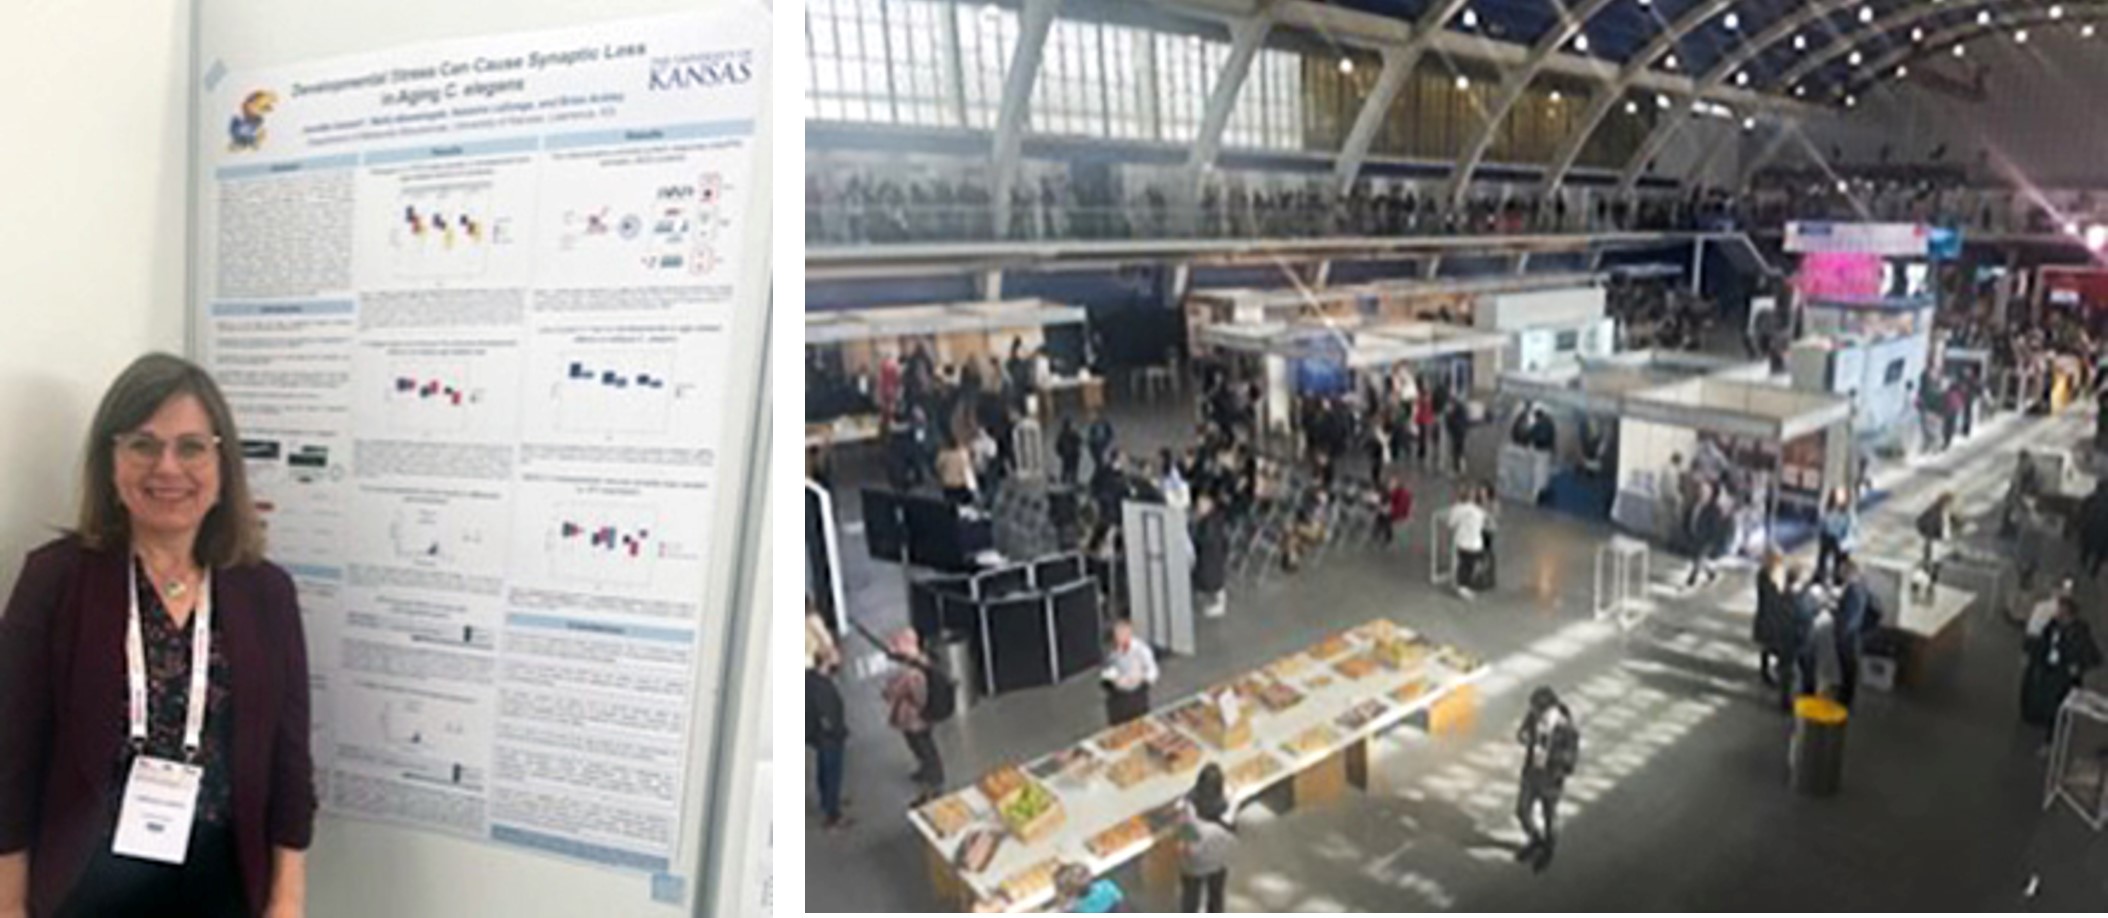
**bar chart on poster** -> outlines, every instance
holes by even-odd
[[[759,0],[284,4],[252,0],[203,0],[196,8],[191,349],[226,388],[274,558],[296,576],[309,639],[314,756],[323,816],[311,860],[312,914],[705,914],[727,902],[707,887],[719,875],[753,877],[754,827],[712,825],[725,800],[766,786],[766,769],[724,760],[735,730],[761,730],[763,720],[725,705],[762,697],[745,647],[757,524],[750,520],[764,414],[762,342],[767,320],[768,8]]]

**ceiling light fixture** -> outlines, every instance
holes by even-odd
[[[1923,42],[1925,35],[1924,31],[1922,27],[1913,27],[1911,35],[1911,40],[1915,43],[1919,43]]]
[[[2096,29],[2095,25],[2091,23],[2083,24],[2080,30],[2080,34],[2082,38],[2091,38],[2095,35]]]
[[[1455,88],[1460,91],[1468,90],[1470,87],[1470,81],[1467,75],[1459,74],[1455,79]]]
[[[1844,100],[1847,107],[1856,107],[1856,95],[1847,95]]]
[[[1575,36],[1573,44],[1576,51],[1582,53],[1587,53],[1589,49],[1589,41],[1586,34],[1582,33]]]
[[[1848,192],[1849,188],[1848,184],[1846,180],[1841,179],[1836,182],[1836,189],[1839,194],[1844,194]]]
[[[1341,74],[1352,74],[1354,70],[1354,64],[1351,58],[1342,56],[1339,60],[1338,65],[1338,69]]]
[[[1853,50],[1848,57],[1848,64],[1853,67],[1859,67],[1863,62],[1863,55],[1859,50]]]
[[[1676,69],[1679,65],[1677,56],[1673,52],[1666,55],[1664,62],[1665,69]]]
[[[1745,117],[1742,122],[1742,128],[1746,131],[1753,131],[1756,126],[1756,119],[1753,117]]]
[[[1729,30],[1738,30],[1741,23],[1738,13],[1731,11],[1728,12],[1723,20],[1723,26]]]
[[[2081,233],[2081,227],[2076,221],[2066,221],[2062,226],[2064,234],[2072,236],[2079,236]]]
[[[1625,111],[1629,115],[1635,115],[1639,112],[1639,107],[1636,101],[1631,100],[1627,100],[1624,107]]]
[[[1797,34],[1794,38],[1794,49],[1797,51],[1805,51],[1807,47],[1807,40],[1805,34]]]
[[[1749,83],[1750,79],[1747,71],[1742,71],[1737,73],[1735,78],[1737,85],[1746,87]]]
[[[1982,10],[1977,17],[1977,24],[1984,26],[1990,25],[1992,21],[1992,13],[1988,10]]]
[[[1906,65],[1898,65],[1895,71],[1895,77],[1899,79],[1905,78],[1908,74],[1908,70]]]
[[[2091,249],[2098,250],[2108,247],[2108,227],[2100,224],[2092,224],[2087,227],[2085,233],[2086,246]]]
[[[2014,36],[2016,43],[2023,44],[2027,43],[2029,39],[2029,32],[2025,29],[2020,29],[2015,32]]]
[[[1797,97],[1805,97],[1807,89],[1806,85],[1797,85],[1794,89],[1793,94]]]
[[[1548,97],[1549,101],[1553,103],[1557,103],[1561,102],[1563,97],[1561,91],[1554,89],[1549,92]]]
[[[1953,48],[1952,52],[1955,57],[1960,58],[1964,57],[1966,53],[1966,49],[1964,45],[1956,44]]]
[[[1465,29],[1474,29],[1478,27],[1479,23],[1479,19],[1475,10],[1468,7],[1463,11],[1461,21]]]
[[[2052,20],[2062,20],[2066,9],[2060,4],[2051,6],[2049,10],[2049,15]]]
[[[1868,6],[1862,6],[1859,12],[1859,21],[1864,24],[1873,22],[1874,17],[1874,13],[1870,5]]]
[[[1658,94],[1655,98],[1658,109],[1667,110],[1671,105],[1669,98],[1664,94]]]

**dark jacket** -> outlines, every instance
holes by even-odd
[[[827,742],[840,743],[849,736],[844,702],[839,690],[832,679],[816,670],[808,667],[805,680],[806,686],[805,696],[807,709],[806,732],[807,744],[816,748]]]
[[[1192,575],[1193,589],[1200,592],[1211,593],[1221,590],[1226,585],[1229,544],[1227,528],[1219,509],[1200,519],[1195,526],[1194,540],[1196,556]]]
[[[1846,583],[1840,596],[1835,616],[1836,620],[1835,634],[1840,642],[1857,640],[1873,627],[1876,614],[1873,610],[1871,593],[1862,580],[1856,577]]]
[[[123,652],[129,605],[127,597],[129,552],[93,551],[71,536],[47,544],[29,554],[0,625],[0,852],[31,851],[30,912],[48,916],[61,906],[117,818],[111,807],[127,732]],[[316,801],[309,748],[309,689],[306,647],[294,584],[282,568],[268,563],[213,571],[214,612],[229,661],[234,747],[229,756],[236,858],[250,910],[260,913],[267,900],[272,847],[306,849],[311,842]]]
[[[1760,570],[1757,576],[1757,605],[1752,634],[1754,641],[1764,649],[1776,652],[1790,651],[1794,645],[1793,613],[1786,592]]]

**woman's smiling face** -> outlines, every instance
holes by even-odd
[[[194,534],[220,498],[220,455],[210,417],[197,397],[181,392],[165,401],[152,417],[134,431],[119,435],[113,454],[113,477],[119,498],[128,512],[133,533],[144,536]],[[200,453],[198,445],[208,446]]]

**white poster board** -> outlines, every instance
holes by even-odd
[[[235,0],[198,4],[193,168],[192,353],[216,374],[234,404],[275,559],[296,575],[310,644],[316,769],[325,813],[311,857],[311,915],[690,914],[706,910],[713,838],[744,850],[746,832],[705,833],[720,752],[720,703],[751,573],[753,489],[767,315],[768,10],[754,3],[267,3]]]

